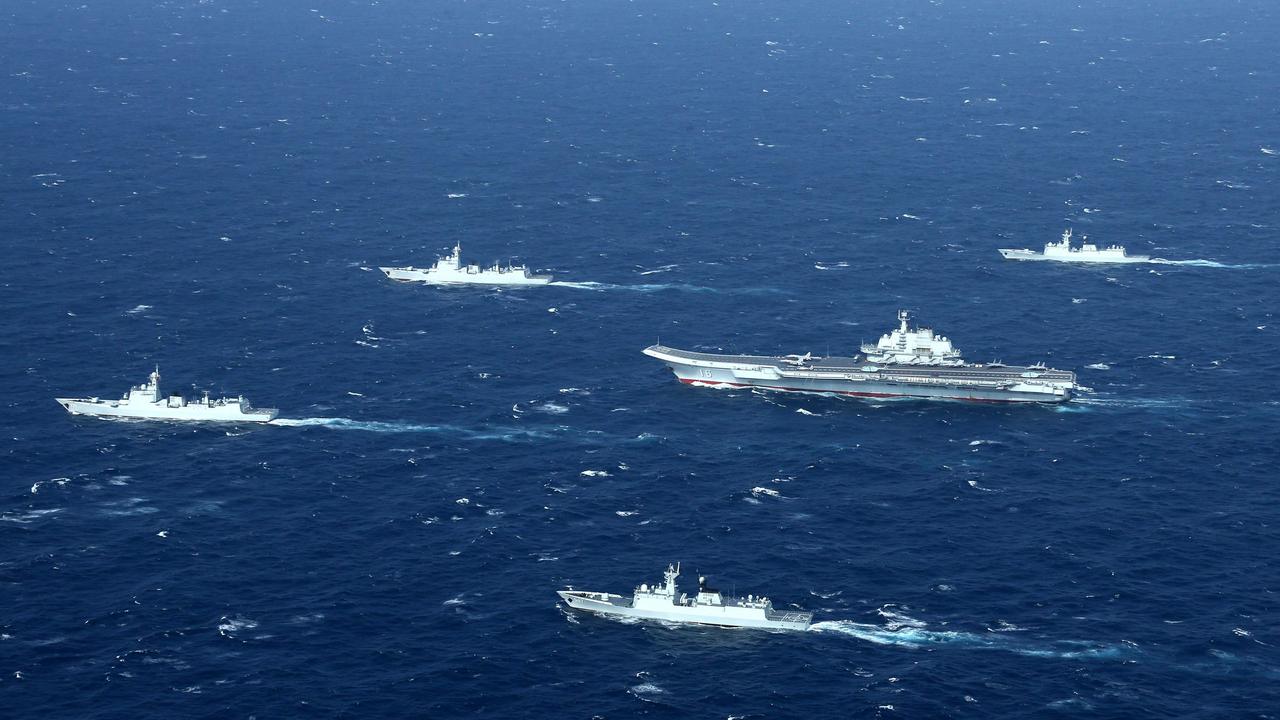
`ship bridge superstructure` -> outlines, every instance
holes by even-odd
[[[161,376],[157,365],[145,382],[131,387],[121,398],[120,402],[124,404],[140,403],[156,403],[161,400],[160,383]]]
[[[1063,233],[1059,242],[1050,242],[1045,244],[1044,255],[1048,258],[1056,258],[1077,256],[1082,257],[1108,258],[1123,259],[1126,254],[1123,246],[1115,245],[1100,248],[1095,244],[1088,241],[1087,236],[1081,236],[1081,246],[1077,249],[1071,247],[1072,231],[1069,227]]]
[[[876,344],[863,344],[860,349],[868,361],[876,363],[935,366],[959,366],[964,364],[961,352],[953,346],[949,338],[937,334],[925,327],[909,328],[909,312],[901,309],[898,313],[899,324],[898,328],[882,336]]]

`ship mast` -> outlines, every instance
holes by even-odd
[[[676,590],[676,586],[675,582],[680,573],[679,566],[679,562],[675,566],[669,565],[664,574],[665,584],[664,589],[667,594],[674,597]]]

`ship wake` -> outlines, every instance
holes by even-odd
[[[1103,396],[1092,396],[1090,397],[1079,397],[1074,400],[1077,405],[1105,408],[1129,408],[1163,410],[1170,410],[1191,409],[1195,404],[1190,399],[1177,397],[1161,398],[1150,398]]]
[[[729,294],[748,294],[752,295],[771,294],[782,294],[783,291],[771,288],[754,288],[724,289],[681,283],[669,283],[653,284],[649,283],[627,284],[605,283],[590,281],[579,282],[569,281],[552,281],[549,285],[602,292],[609,291],[626,291],[650,293],[668,291],[678,291],[696,293]]]
[[[423,424],[401,422],[369,421],[330,417],[315,417],[311,418],[278,418],[271,421],[270,425],[289,427],[320,427],[336,430],[351,430],[378,433],[429,433],[457,437],[468,440],[496,440],[510,442],[518,442],[551,437],[547,433],[536,430],[497,427],[493,428],[473,429],[447,425]]]
[[[918,649],[928,649],[945,646],[984,650],[997,650],[1030,657],[1070,659],[1101,659],[1122,657],[1126,648],[1088,641],[1056,641],[1039,644],[1027,643],[1006,635],[987,635],[963,631],[940,631],[924,629],[923,623],[894,623],[884,626],[841,620],[817,622],[810,626],[810,631],[848,636],[879,645]]]
[[[1172,260],[1160,258],[1151,258],[1147,263],[1154,264],[1233,269],[1271,269],[1280,267],[1280,265],[1271,263],[1244,263],[1234,264],[1202,259]]]

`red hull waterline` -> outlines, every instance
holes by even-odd
[[[677,378],[681,383],[689,385],[700,385],[708,387],[728,386],[736,388],[757,388],[776,391],[819,395],[832,394],[852,397],[889,399],[894,398],[938,399],[993,404],[1019,404],[1029,402],[1052,403],[1063,402],[1063,400],[1045,401],[1027,401],[980,398],[961,396],[923,396],[904,394],[855,392],[851,391],[818,391],[777,386],[742,383],[718,382],[708,382],[695,379]]]

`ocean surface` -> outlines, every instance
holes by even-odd
[[[676,1],[144,0],[8,0],[0,10],[0,716],[19,718],[327,717],[1002,718],[1280,717],[1280,395],[1280,65],[1278,8],[1268,1],[1142,3]],[[750,353],[849,353],[893,327],[899,307],[951,338],[971,358],[1074,369],[1091,392],[1061,407],[862,400],[688,388],[640,351],[649,344]],[[676,561],[720,586],[817,612],[812,631],[776,633],[625,623],[565,611],[554,592],[564,586],[627,593]],[[242,394],[283,418],[267,427],[198,427],[69,417],[54,396],[117,396],[159,364],[166,390]],[[530,289],[437,288],[388,282],[377,265],[429,264],[458,240],[468,261],[512,258],[556,275],[557,285]],[[1066,229],[1169,262],[1116,268],[1004,262],[996,248],[1038,248]]]

